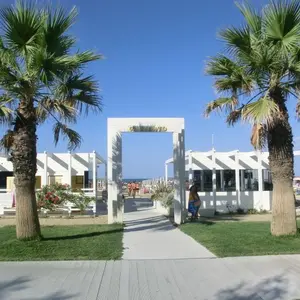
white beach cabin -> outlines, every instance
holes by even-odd
[[[73,190],[82,190],[88,195],[97,199],[97,178],[98,168],[101,164],[105,166],[105,175],[106,173],[106,161],[97,153],[94,151],[91,153],[48,153],[46,152],[37,154],[37,163],[36,186],[37,191],[43,186],[55,183],[67,184],[70,185]],[[0,154],[0,215],[4,208],[12,207],[13,195],[14,181],[13,172],[13,167],[9,157],[4,154]]]
[[[257,151],[247,152],[240,152],[236,150],[229,152],[217,152],[213,149],[208,152],[194,152],[191,150],[187,151],[185,157],[185,163],[186,179],[188,182],[187,186],[194,182],[198,184],[200,190],[199,194],[203,202],[202,207],[202,213],[210,215],[216,211],[225,212],[239,208],[248,209],[265,210],[270,211],[272,208],[272,184],[271,175],[269,169],[268,152],[261,152]],[[173,159],[171,158],[165,161],[165,181],[168,181],[168,165],[172,163]],[[300,151],[294,151],[295,156],[300,156]]]

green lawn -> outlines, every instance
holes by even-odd
[[[270,223],[266,222],[240,222],[236,221],[226,222],[208,222],[203,222],[187,223],[180,226],[180,229],[185,233],[189,235],[219,257],[249,256],[258,255],[287,254],[291,254],[300,253],[300,233],[295,237],[273,237],[270,233]]]
[[[40,241],[29,241],[25,242],[16,240],[15,235],[15,227],[9,226],[0,228],[0,261],[20,261],[43,260],[113,260],[120,259],[122,255],[123,249],[122,237],[123,237],[123,225],[82,225],[80,226],[56,226],[42,227],[42,232],[44,239]]]

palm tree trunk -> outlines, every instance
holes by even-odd
[[[23,239],[27,240],[39,238],[41,234],[36,202],[35,187],[37,165],[36,138],[36,126],[35,113],[32,101],[21,101],[18,111],[18,118],[17,118],[14,130],[14,138],[12,148],[12,159],[14,175],[14,180],[16,192],[16,234],[18,239]]]
[[[270,129],[268,133],[269,163],[272,176],[273,188],[272,211],[271,233],[276,236],[285,235],[291,235],[296,234],[297,230],[295,203],[293,187],[294,167],[293,140],[292,129],[289,123],[289,118],[287,109],[281,93],[275,92],[269,96],[271,96],[279,106],[280,112],[275,121],[275,126]]]

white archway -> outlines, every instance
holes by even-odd
[[[174,208],[174,220],[176,224],[180,224],[184,221],[185,204],[186,200],[185,191],[185,163],[184,118],[108,118],[107,125],[107,143],[108,151],[107,168],[108,190],[108,223],[110,224],[118,222],[123,223],[124,204],[122,197],[122,133],[127,132],[169,132],[173,134],[174,183],[175,183]]]

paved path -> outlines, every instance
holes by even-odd
[[[125,260],[121,261],[53,262],[36,262],[0,263],[0,300],[64,300],[68,299],[79,300],[188,300],[196,299],[201,300],[207,299],[212,300],[291,300],[300,299],[300,288],[299,284],[300,272],[300,255],[289,256],[213,259],[165,260]]]
[[[149,206],[153,204],[147,199],[143,199],[129,200],[131,199],[125,201],[125,211],[124,220],[126,225],[123,238],[124,250],[123,259],[175,259],[208,258],[215,257],[212,253],[193,239],[172,225],[167,218],[157,213],[154,209]]]
[[[216,259],[210,252],[174,227],[163,217],[157,214],[147,206],[145,201],[126,202],[126,227],[124,238],[125,251],[123,261],[87,261],[57,262],[14,262],[0,263],[0,300],[64,300],[68,299],[83,300],[196,300],[293,300],[300,299],[300,255],[233,258]]]

